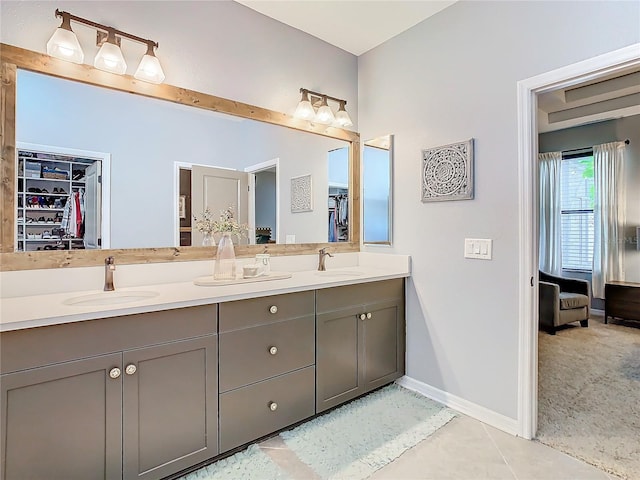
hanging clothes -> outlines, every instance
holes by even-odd
[[[72,192],[67,199],[64,208],[61,224],[64,234],[70,237],[79,238],[83,238],[83,226],[85,209],[84,198],[84,190],[81,189],[77,192]]]

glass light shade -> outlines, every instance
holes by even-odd
[[[119,47],[115,44],[105,42],[101,47],[96,56],[94,62],[95,68],[105,71],[118,74],[124,74],[126,70],[127,66],[121,51]]]
[[[145,54],[142,59],[134,75],[135,78],[144,81],[156,84],[162,83],[165,79],[165,75],[158,59],[153,55]]]
[[[319,108],[315,118],[315,122],[322,124],[329,124],[334,123],[335,117],[332,111],[329,106],[325,104]]]
[[[47,54],[53,57],[79,64],[83,63],[84,55],[77,38],[73,31],[58,27],[47,43]]]
[[[309,120],[313,119],[315,115],[315,111],[309,100],[301,100],[296,109],[294,116],[302,119]]]
[[[344,128],[345,127],[349,127],[353,126],[353,123],[348,113],[342,108],[336,113],[335,118],[335,123],[339,126]]]

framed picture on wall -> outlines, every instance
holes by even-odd
[[[294,213],[309,212],[313,210],[312,201],[312,178],[310,174],[291,178],[291,212]]]
[[[179,218],[182,219],[186,219],[186,195],[180,195],[179,198]]]
[[[455,200],[466,200],[474,198],[474,143],[473,138],[466,141],[451,144],[422,150],[422,193],[421,198],[422,202],[429,202]]]

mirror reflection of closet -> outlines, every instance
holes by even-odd
[[[103,215],[102,205],[109,206],[109,182],[110,154],[18,142],[17,148],[16,232],[15,251],[68,250],[109,248],[109,215]]]
[[[348,231],[349,217],[348,190],[349,180],[349,151],[347,147],[344,147],[328,151],[328,242],[347,242],[349,239]]]
[[[393,135],[386,135],[371,140],[365,141],[363,151],[363,229],[364,233],[363,240],[364,244],[373,245],[392,245],[392,183],[393,161]]]

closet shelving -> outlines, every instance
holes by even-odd
[[[73,249],[84,248],[83,239],[65,235],[61,228],[61,224],[65,205],[72,194],[85,186],[85,169],[95,161],[72,156],[38,152],[25,149],[18,149],[18,157],[16,235],[16,246],[18,251],[26,251],[60,249]]]

